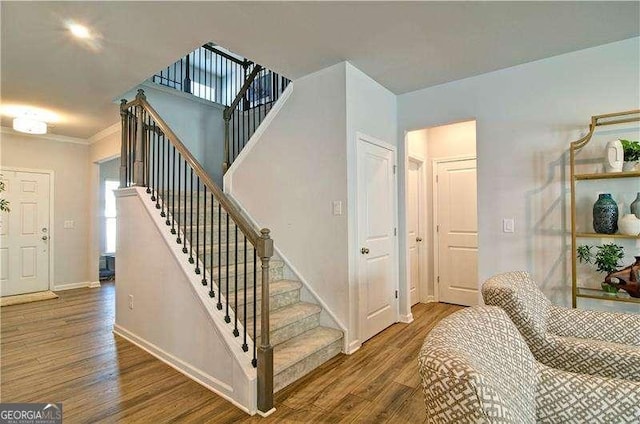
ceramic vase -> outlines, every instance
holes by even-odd
[[[622,144],[620,140],[613,140],[607,143],[605,153],[605,171],[609,173],[610,172],[622,172],[623,165],[624,159],[624,152]]]
[[[625,235],[629,235],[634,236],[640,234],[640,218],[638,218],[633,214],[625,214],[620,220],[618,224],[620,233]]]
[[[611,194],[605,193],[607,194],[600,194],[598,199],[593,206],[593,227],[596,233],[605,234],[615,234],[618,229],[618,222],[619,212],[617,203],[612,199]]]
[[[631,203],[630,208],[631,213],[635,215],[638,218],[640,218],[640,192],[638,192],[637,195],[636,199]]]

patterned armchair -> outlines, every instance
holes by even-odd
[[[441,321],[428,335],[419,354],[419,368],[425,400],[428,423],[555,423],[640,423],[640,383],[571,373],[550,368],[536,361],[516,327],[501,308],[486,306],[466,309],[455,313]]]
[[[501,307],[509,316],[524,338],[536,359],[549,367],[577,373],[589,374],[609,378],[621,378],[640,382],[640,315],[632,314],[577,310],[552,305],[539,289],[528,273],[518,271],[496,275],[485,282],[482,289],[485,304]]]

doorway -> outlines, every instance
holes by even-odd
[[[99,208],[100,212],[99,235],[100,250],[99,263],[99,277],[100,281],[107,281],[114,280],[115,276],[116,234],[116,205],[114,191],[119,188],[120,157],[99,163]]]
[[[360,338],[363,342],[398,321],[398,276],[396,214],[396,152],[395,147],[381,141],[362,135],[358,135],[357,144],[357,183],[356,187],[357,211],[358,269],[360,325]]]
[[[406,176],[405,183],[406,227],[405,238],[407,302],[413,305],[416,301],[425,302],[437,301],[464,305],[474,305],[478,303],[477,250],[477,193],[476,154],[476,121],[467,121],[410,131],[406,135]]]
[[[0,172],[5,190],[2,194],[2,198],[8,201],[9,211],[0,212],[0,290],[3,297],[49,290],[51,271],[51,245],[52,233],[50,225],[52,221],[52,205],[53,173],[49,171],[25,170],[9,168],[2,168]]]

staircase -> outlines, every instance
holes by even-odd
[[[292,278],[294,274],[275,253],[268,229],[258,230],[220,189],[179,139],[146,100],[141,89],[134,101],[121,103],[122,129],[121,167],[120,172],[121,187],[137,186],[146,188],[145,202],[162,217],[163,230],[174,239],[179,249],[171,249],[178,255],[185,255],[193,273],[202,283],[202,294],[197,301],[210,300],[217,310],[217,319],[241,344],[241,349],[247,356],[243,358],[238,343],[236,359],[256,368],[258,410],[266,414],[273,409],[273,393],[302,377],[342,351],[343,343],[342,330],[321,325],[321,316],[328,313],[319,305],[301,299],[313,299],[302,283]],[[237,105],[244,94],[240,93],[233,102]],[[255,66],[253,78],[259,73],[259,65]],[[251,84],[250,78],[242,89],[247,90]]]
[[[173,219],[175,227],[184,229],[186,224],[186,246],[195,246],[192,252],[189,248],[185,254],[193,256],[194,268],[199,263],[198,269],[208,269],[213,262],[212,274],[218,288],[214,295],[223,309],[225,304],[217,293],[221,293],[229,305],[229,320],[232,325],[236,316],[239,324],[246,327],[246,333],[259,344],[261,331],[261,303],[253,300],[262,298],[262,288],[254,289],[252,285],[246,286],[238,281],[237,276],[250,276],[248,280],[240,278],[240,282],[252,280],[258,265],[253,256],[253,248],[246,240],[237,226],[230,219],[228,228],[224,214],[217,215],[218,203],[215,199],[204,207],[205,193],[190,193],[174,201],[171,192],[160,193],[159,203],[171,204],[172,200],[177,203],[176,215]],[[340,330],[320,325],[321,306],[315,303],[303,302],[300,297],[302,282],[285,278],[285,265],[282,260],[270,260],[269,289],[269,301],[270,321],[269,332],[274,358],[274,391],[278,391],[307,374],[342,351],[343,335]],[[205,226],[204,219],[213,216],[213,228],[209,220]],[[219,252],[222,266],[218,265]],[[228,272],[226,260],[227,255],[229,259]],[[168,222],[172,222],[170,213]]]

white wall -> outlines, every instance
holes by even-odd
[[[242,340],[233,336],[231,329],[224,321],[224,312],[216,310],[215,299],[209,298],[207,289],[200,284],[201,277],[194,274],[186,256],[181,251],[143,188],[128,188],[117,191],[117,206],[118,218],[116,271],[117,275],[115,333],[125,337],[186,374],[252,413],[256,407],[256,371],[251,365],[251,355],[243,352],[241,346]]]
[[[350,293],[350,308],[349,327],[351,348],[355,348],[362,342],[359,338],[359,320],[360,312],[358,307],[359,291],[357,263],[360,255],[357,237],[357,212],[356,208],[357,194],[356,190],[357,180],[357,171],[356,167],[357,153],[356,149],[358,133],[366,135],[387,143],[393,146],[397,146],[397,115],[396,96],[347,61],[344,65],[346,70],[346,136],[348,200],[345,210],[347,211],[349,231],[348,244],[349,281]],[[410,310],[407,302],[401,303],[400,312],[405,320],[409,320]]]
[[[522,269],[530,271],[545,291],[554,301],[569,303],[570,270],[568,213],[569,205],[567,154],[568,144],[586,131],[591,115],[639,108],[640,100],[640,38],[635,38],[526,64],[406,94],[399,96],[399,137],[406,131],[472,119],[477,119],[479,247],[479,283],[497,272]],[[504,217],[515,218],[516,230],[513,234],[501,233],[501,222]],[[404,168],[400,176],[404,180]],[[404,222],[401,234],[405,232]]]
[[[258,141],[241,162],[236,162],[229,172],[232,176],[231,192],[259,225],[270,228],[276,245],[308,282],[310,286],[324,301],[345,328],[349,322],[349,295],[347,253],[347,216],[332,216],[332,201],[338,200],[346,204],[347,196],[345,71],[345,64],[338,64],[295,81],[292,93]]]
[[[54,231],[50,242],[54,249],[53,266],[53,287],[71,284],[84,284],[97,281],[97,274],[90,274],[87,267],[89,254],[87,243],[90,226],[90,217],[86,212],[89,199],[89,147],[82,139],[75,142],[61,142],[55,140],[68,138],[49,136],[34,136],[16,133],[3,129],[0,150],[0,165],[2,166],[54,171],[54,198],[52,202],[54,210],[54,222],[50,223]],[[65,220],[74,220],[74,228],[65,230],[64,225]]]
[[[271,123],[241,161],[234,165],[225,178],[232,183],[225,187],[261,226],[270,227],[276,245],[336,317],[341,327],[347,328],[346,341],[353,348],[359,346],[356,273],[352,251],[357,252],[353,230],[355,221],[351,199],[355,199],[355,173],[355,156],[356,134],[360,132],[396,146],[396,97],[350,64],[344,62],[294,81],[293,91]],[[332,201],[343,201],[343,215],[333,216]]]

